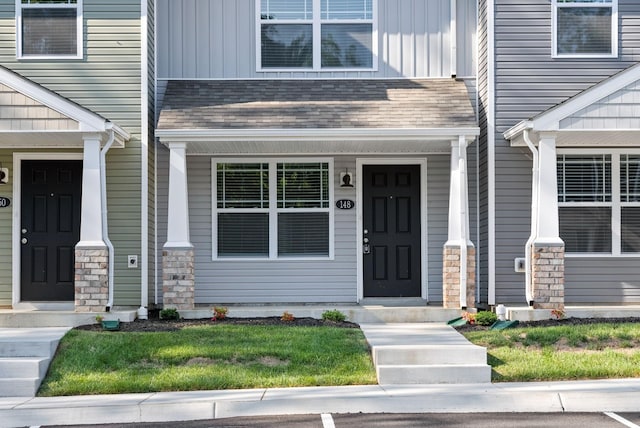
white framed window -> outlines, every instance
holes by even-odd
[[[333,165],[330,159],[212,159],[213,215],[213,259],[279,259],[286,258],[323,259],[333,259],[333,194],[332,183]]]
[[[565,243],[565,250],[568,254],[621,256],[628,255],[640,256],[640,153],[632,154],[624,151],[580,153],[559,151],[557,159],[559,215],[560,236]]]
[[[16,0],[17,50],[17,57],[24,59],[78,59],[82,58],[83,43],[83,25],[82,0]]]
[[[552,0],[553,30],[553,57],[617,57],[618,43],[618,25],[617,14],[618,0]]]
[[[258,71],[285,70],[373,70],[377,69],[377,35],[376,0],[257,0],[256,4],[257,28],[257,67]]]

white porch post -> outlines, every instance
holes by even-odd
[[[538,197],[535,215],[531,216],[537,221],[537,233],[533,242],[531,266],[531,277],[534,302],[533,308],[550,309],[563,309],[564,305],[564,244],[559,235],[558,195],[557,190],[557,170],[556,137],[555,133],[541,133],[538,150],[539,154]]]
[[[169,147],[170,151],[168,207],[167,241],[163,247],[163,306],[183,310],[194,309],[194,291],[195,287],[194,264],[194,253],[193,246],[190,240],[186,152],[186,143],[170,143]]]
[[[97,134],[88,134],[83,136],[84,144],[81,207],[80,240],[75,248],[75,276],[74,280],[75,294],[75,310],[79,312],[100,312],[105,310],[108,302],[108,261],[109,256],[107,246],[103,240],[102,203],[101,191],[100,154],[101,137]]]
[[[169,144],[170,152],[169,185],[168,199],[169,203],[167,233],[167,241],[163,247],[191,247],[189,228],[188,194],[187,181],[186,144],[182,143],[173,143]]]
[[[104,246],[102,222],[102,211],[100,161],[100,148],[101,140],[99,135],[92,134],[84,136],[83,168],[82,185],[81,216],[80,235],[80,241],[77,245],[82,247],[91,246]]]
[[[466,150],[468,142],[465,136],[461,135],[457,140],[451,142],[451,163],[449,209],[448,224],[448,239],[444,246],[443,257],[443,304],[445,308],[475,307],[475,250],[469,238],[469,227],[467,167],[467,155]]]

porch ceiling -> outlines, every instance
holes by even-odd
[[[457,140],[461,134],[472,140],[479,132],[465,83],[454,79],[387,80],[265,80],[211,81],[169,81],[158,121],[156,133],[162,143],[180,142],[186,143],[189,154],[212,153],[408,153],[449,150],[451,140]]]

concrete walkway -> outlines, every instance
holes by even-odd
[[[635,412],[640,410],[640,379],[534,383],[510,383],[455,385],[428,385],[358,386],[179,392],[43,398],[0,398],[0,427],[50,425],[176,421],[266,415],[340,413],[417,413],[526,412]]]

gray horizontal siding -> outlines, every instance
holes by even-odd
[[[141,254],[140,203],[141,176],[140,111],[141,44],[140,39],[140,0],[83,0],[84,29],[84,51],[82,60],[16,60],[16,41],[15,0],[0,0],[0,63],[27,78],[109,119],[130,133],[132,137],[124,149],[111,149],[108,155],[107,183],[110,237],[116,249],[115,258],[115,305],[140,305],[141,269],[127,269],[127,254]],[[0,222],[0,235],[11,225]],[[6,275],[10,282],[11,274],[10,269]],[[0,276],[6,277],[3,269]],[[11,164],[10,158],[5,164]]]
[[[335,210],[335,259],[315,261],[276,260],[266,261],[212,261],[211,222],[211,156],[189,156],[188,163],[189,203],[191,240],[195,247],[196,259],[196,304],[244,303],[343,302],[355,302],[357,298],[356,275],[356,210]],[[430,155],[428,159],[427,173],[428,223],[428,276],[430,301],[442,302],[442,247],[447,238],[447,222],[449,190],[449,155]],[[158,236],[160,248],[166,239],[168,170],[168,149],[159,147],[158,182]],[[355,156],[336,156],[334,160],[334,171],[335,199],[356,199],[355,188],[347,189],[338,187],[339,173],[346,170],[355,171]],[[156,254],[161,259],[161,250]]]
[[[162,79],[195,78],[307,78],[330,77],[344,78],[399,77],[448,77],[452,74],[450,24],[451,11],[450,0],[378,0],[378,71],[330,72],[256,72],[256,42],[255,7],[254,0],[157,0],[158,77]],[[457,52],[458,76],[475,76],[475,1],[458,1]]]
[[[496,189],[496,303],[525,303],[524,275],[513,272],[513,258],[523,256],[525,243],[530,233],[531,156],[527,149],[511,148],[501,134],[515,124],[538,114],[620,71],[640,60],[640,3],[635,0],[619,0],[619,57],[611,59],[551,59],[551,6],[549,0],[495,0],[496,83],[495,103],[496,119]],[[637,262],[630,258],[619,262],[628,268],[621,271],[614,269],[606,260],[601,263],[602,277],[609,276],[601,284],[608,284],[610,295],[619,295],[621,303],[632,300],[626,294],[615,291],[624,289],[628,283],[633,283],[640,273]],[[574,268],[575,261],[567,259],[567,303],[582,294],[582,301],[599,302]],[[484,98],[484,83],[480,83],[481,98]]]
[[[595,303],[612,304],[619,303],[640,304],[640,264],[638,259],[620,258],[575,258],[571,257],[565,259],[565,299],[567,304]]]

